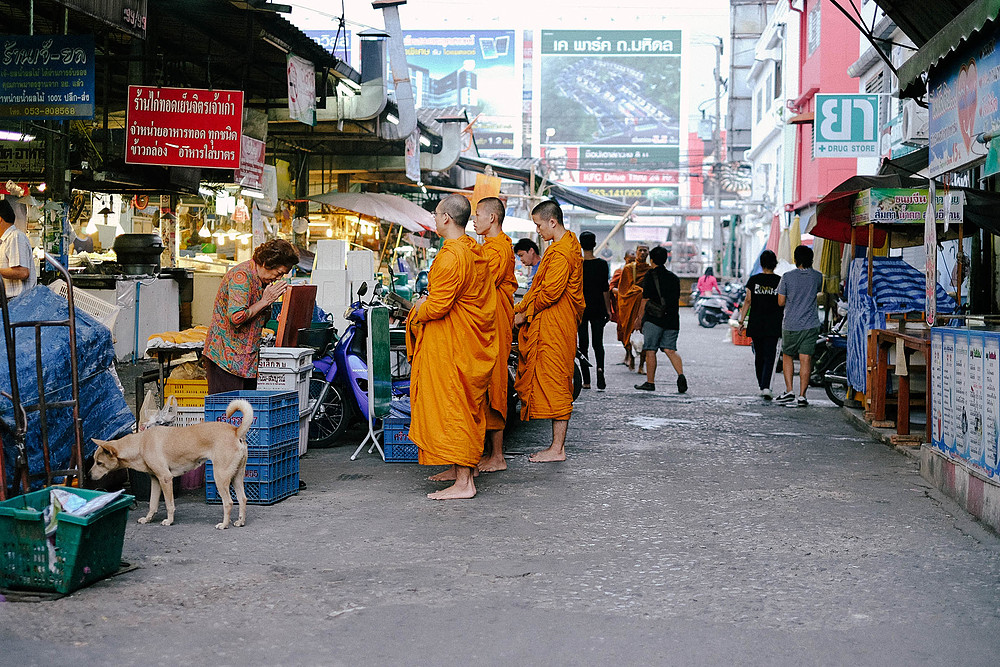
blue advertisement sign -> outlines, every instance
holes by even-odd
[[[351,30],[341,31],[338,36],[338,29],[327,29],[323,30],[304,30],[303,32],[330,54],[348,64],[351,64]]]
[[[95,73],[95,47],[92,35],[1,35],[0,40],[0,118],[35,119],[88,119],[94,117]]]
[[[459,107],[467,110],[471,118],[479,117],[473,128],[477,146],[483,155],[512,155],[516,145],[520,149],[522,83],[516,71],[516,46],[514,30],[441,30],[437,31],[410,31],[404,33],[404,44],[417,108],[438,109]]]
[[[948,65],[935,68],[929,73],[929,163],[931,176],[959,169],[986,156],[988,147],[982,141],[984,135],[995,133],[1000,127],[1000,53],[995,49],[1000,30],[994,29],[991,34],[985,34],[979,39],[964,45],[949,57]]]

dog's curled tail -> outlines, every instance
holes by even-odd
[[[242,420],[236,431],[237,437],[241,440],[245,440],[245,437],[253,422],[253,409],[249,402],[243,399],[235,399],[227,406],[226,417],[230,418],[235,412],[239,411],[242,415]]]

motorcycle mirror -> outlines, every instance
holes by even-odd
[[[357,292],[359,299],[366,294],[368,289],[368,285],[365,280],[359,287]]]

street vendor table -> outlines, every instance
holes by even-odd
[[[158,365],[158,393],[161,406],[163,403],[163,393],[166,379],[169,375],[172,363],[179,358],[192,353],[199,354],[202,348],[182,347],[158,347],[156,348],[148,348],[146,353],[157,361]]]
[[[875,349],[875,360],[872,379],[871,408],[874,424],[885,421],[886,411],[889,364],[889,349],[895,347],[902,352],[903,359],[897,358],[893,371],[898,381],[896,432],[898,436],[908,436],[910,432],[910,357],[915,352],[921,352],[926,360],[930,359],[930,331],[912,331],[876,330],[872,332]],[[930,372],[925,374],[926,428],[926,443],[931,441],[931,426],[930,411],[931,405]]]

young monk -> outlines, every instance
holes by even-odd
[[[624,266],[618,286],[618,339],[624,345],[626,353],[626,363],[633,371],[635,361],[630,341],[632,330],[632,323],[641,303],[643,280],[647,271],[651,268],[647,261],[649,249],[647,245],[639,245],[636,249],[634,262],[630,262]],[[640,372],[642,372],[642,361],[640,357]]]
[[[514,325],[519,327],[519,368],[515,386],[522,401],[522,419],[552,419],[553,440],[549,447],[529,457],[532,462],[565,461],[565,441],[572,405],[574,359],[577,346],[577,329],[585,307],[582,289],[582,251],[576,236],[564,227],[562,210],[555,201],[545,201],[531,211],[537,232],[548,244],[530,290],[515,307]]]
[[[488,393],[487,422],[488,451],[478,465],[479,472],[493,472],[506,470],[507,466],[503,453],[503,439],[508,403],[508,359],[511,349],[513,336],[514,294],[518,286],[514,272],[515,260],[511,239],[501,230],[506,211],[501,200],[495,197],[480,199],[477,205],[474,226],[476,233],[486,238],[481,246],[488,260],[492,282],[496,292],[497,307],[496,311],[498,350]]]
[[[411,394],[412,416],[409,437],[419,446],[419,463],[423,465],[449,465],[453,467],[455,483],[450,487],[427,495],[431,500],[470,499],[477,494],[472,475],[482,455],[486,429],[487,394],[497,354],[496,315],[496,294],[486,258],[479,245],[464,232],[471,213],[469,201],[460,195],[451,195],[439,203],[434,215],[437,233],[445,240],[429,272],[429,295],[414,304],[407,322],[407,345],[411,363]]]

